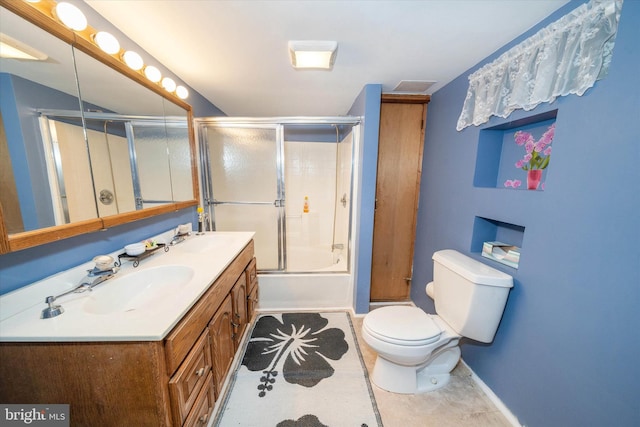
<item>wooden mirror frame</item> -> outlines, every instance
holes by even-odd
[[[90,26],[82,32],[76,32],[67,28],[52,17],[48,12],[55,3],[50,0],[44,0],[39,3],[28,3],[24,1],[6,0],[0,0],[0,6],[12,12],[99,61],[163,97],[165,99],[185,109],[187,113],[188,133],[191,157],[191,162],[193,193],[194,199],[110,216],[92,219],[8,235],[1,206],[0,204],[0,254],[16,251],[60,240],[79,235],[106,229],[114,226],[198,205],[197,196],[199,192],[197,170],[197,161],[192,107],[180,98],[164,90],[161,86],[146,79],[142,73],[131,69],[121,62],[118,56],[105,53],[96,46],[91,40],[91,34],[97,31]]]

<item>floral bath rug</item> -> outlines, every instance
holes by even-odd
[[[215,426],[286,427],[373,427],[382,425],[368,377],[356,340],[349,315],[345,312],[329,312],[325,313],[298,313],[264,314],[257,319],[250,337],[245,344],[243,358],[234,373],[223,404],[214,423]]]

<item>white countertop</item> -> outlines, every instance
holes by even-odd
[[[115,341],[157,341],[163,339],[253,238],[253,232],[209,232],[202,236],[191,235],[183,242],[173,246],[166,253],[161,249],[142,261],[136,269],[129,260],[123,259],[119,272],[112,278],[94,287],[92,292],[74,293],[61,297],[55,302],[64,308],[64,313],[51,319],[40,319],[42,310],[47,307],[44,299],[50,295],[58,295],[79,285],[94,264],[89,262],[47,278],[0,297],[0,342]],[[151,296],[142,308],[118,309],[108,313],[96,314],[101,311],[90,308],[101,302],[109,311],[112,307],[104,302],[114,300],[114,308],[125,305],[127,297],[119,298],[119,288],[125,292],[131,289],[125,278],[129,275],[148,270],[147,274],[163,266],[181,266],[190,268],[193,274],[189,274],[180,286],[148,287],[146,296]],[[116,259],[121,250],[111,254]],[[171,232],[162,234],[165,239]]]

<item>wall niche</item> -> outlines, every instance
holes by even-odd
[[[474,178],[474,187],[503,188],[521,190],[544,190],[547,173],[551,160],[551,152],[557,114],[557,109],[525,118],[490,127],[480,130]]]
[[[514,247],[518,255],[518,259],[513,263],[502,262],[494,259],[493,260],[517,269],[520,255],[520,249],[523,243],[525,228],[524,226],[519,225],[484,217],[476,216],[474,220],[472,240],[470,249],[472,253],[478,254],[482,254],[485,242],[502,243]]]

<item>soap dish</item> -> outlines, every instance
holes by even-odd
[[[163,243],[158,243],[155,247],[145,250],[141,253],[137,255],[130,255],[126,252],[118,255],[118,261],[116,262],[116,266],[120,266],[122,263],[121,259],[133,260],[133,266],[134,268],[139,265],[140,261],[150,256],[160,249],[164,247],[164,252],[169,252],[169,246]]]

